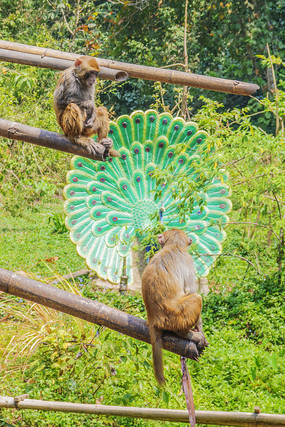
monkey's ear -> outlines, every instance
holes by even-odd
[[[157,237],[160,245],[163,246],[165,242],[163,234],[159,234]]]
[[[191,245],[193,241],[191,237],[188,237],[188,245],[190,246]]]
[[[76,59],[74,64],[77,69],[79,69],[82,62],[83,61],[79,58]]]

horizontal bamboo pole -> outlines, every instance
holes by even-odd
[[[80,146],[69,141],[68,138],[63,135],[38,128],[33,127],[19,123],[6,120],[0,118],[0,137],[3,137],[42,146],[76,155],[83,156],[95,160],[103,160],[99,156],[97,157],[89,153],[87,149],[84,146]]]
[[[125,407],[103,405],[50,401],[37,400],[21,397],[25,399],[4,396],[0,396],[0,408],[14,408],[66,412],[80,413],[109,416],[117,416],[173,422],[189,423],[188,410],[180,410],[153,408]],[[196,422],[200,424],[212,424],[224,426],[240,426],[244,427],[257,426],[263,427],[276,426],[280,427],[285,425],[285,415],[254,413],[211,411],[195,411]]]
[[[63,70],[73,65],[75,60],[79,55],[74,55],[74,60],[48,57],[32,54],[20,52],[17,52],[13,50],[3,49],[0,48],[0,61],[9,62],[39,67],[43,68],[47,68],[59,70]],[[98,77],[105,80],[111,80],[115,81],[120,82],[126,81],[128,77],[128,72],[115,69],[111,69],[106,67],[100,67],[100,71]]]
[[[136,317],[101,303],[76,295],[72,294],[49,284],[45,284],[17,274],[7,270],[0,268],[0,291],[43,305],[102,326],[104,326],[147,343],[150,343],[149,332],[145,320]],[[180,338],[173,334],[164,334],[163,341],[163,348],[177,354],[192,359],[197,359],[198,353],[195,343]]]
[[[96,58],[101,66],[113,69],[118,69],[127,72],[130,77],[154,81],[159,81],[167,83],[189,86],[210,90],[222,92],[239,95],[252,95],[259,89],[259,85],[239,81],[219,78],[178,71],[169,69],[165,69],[115,61],[101,58]],[[40,55],[43,57],[50,57],[66,59],[73,59],[78,56],[72,53],[59,51],[55,50],[6,41],[0,39],[0,48],[13,50],[21,52],[30,53]]]

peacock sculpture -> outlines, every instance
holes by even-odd
[[[170,165],[174,166],[173,179],[181,171],[196,180],[195,163],[203,154],[203,147],[206,147],[207,133],[203,131],[193,122],[186,122],[180,118],[174,118],[168,113],[159,114],[152,109],[145,112],[135,111],[129,116],[125,115],[110,123],[110,135],[114,142],[114,148],[120,152],[121,158],[108,158],[108,162],[100,162],[77,156],[72,159],[72,169],[67,175],[67,184],[64,190],[65,201],[66,224],[70,232],[70,238],[76,246],[78,254],[85,259],[88,267],[96,272],[98,276],[113,283],[119,283],[125,265],[129,285],[133,281],[132,263],[132,248],[135,238],[142,236],[139,232],[151,225],[155,214],[163,210],[163,222],[166,228],[182,228],[193,240],[196,250],[193,256],[198,277],[206,276],[216,257],[221,251],[221,244],[226,235],[223,228],[228,221],[227,213],[231,210],[230,191],[226,183],[228,178],[226,173],[221,170],[218,176],[205,188],[204,195],[206,205],[202,210],[196,202],[192,211],[181,221],[178,215],[178,201],[164,184],[160,185],[159,199],[155,198],[156,183],[152,175],[158,164],[163,170]],[[184,149],[179,152],[174,148],[180,145]]]

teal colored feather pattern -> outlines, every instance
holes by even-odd
[[[192,238],[194,251],[193,256],[198,276],[206,276],[220,251],[226,235],[224,228],[229,220],[227,214],[231,211],[230,191],[227,185],[228,176],[225,171],[220,171],[219,175],[202,194],[206,202],[203,210],[195,203],[192,211],[182,220],[178,218],[178,200],[173,200],[167,185],[162,184],[159,188],[161,196],[159,200],[154,199],[155,180],[151,176],[158,165],[163,169],[171,165],[174,171],[173,175],[183,172],[194,179],[198,179],[195,173],[196,166],[207,154],[207,133],[199,129],[195,122],[186,122],[181,118],[174,118],[168,113],[159,114],[153,110],[133,112],[130,116],[125,115],[110,123],[110,135],[114,143],[114,148],[120,152],[121,158],[110,158],[104,163],[76,156],[71,161],[72,170],[67,174],[67,184],[64,190],[65,201],[66,224],[70,232],[70,238],[76,246],[78,254],[85,259],[89,268],[97,272],[98,276],[113,283],[119,283],[123,272],[124,260],[129,284],[133,281],[132,261],[132,248],[135,238],[140,236],[137,230],[143,230],[151,225],[153,214],[158,213],[163,207],[163,222],[166,228],[181,228]],[[177,150],[179,143],[182,148],[178,154]]]

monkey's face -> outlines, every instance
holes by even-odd
[[[84,79],[86,86],[88,86],[90,87],[94,85],[96,81],[98,74],[98,72],[94,70],[90,70],[92,71],[87,71],[84,75]]]

